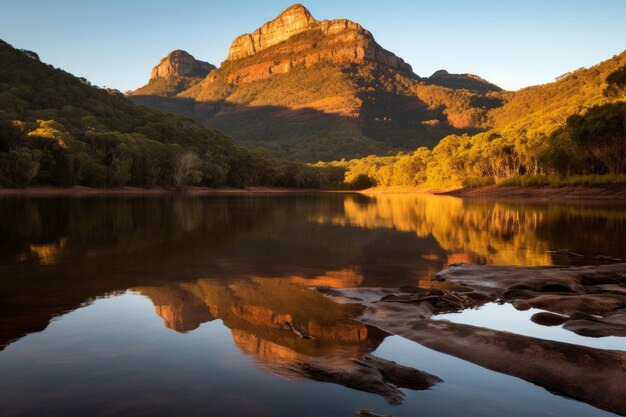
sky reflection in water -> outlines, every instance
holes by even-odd
[[[616,208],[513,205],[500,203],[465,202],[454,198],[415,196],[290,195],[284,196],[184,198],[0,199],[0,297],[4,313],[0,319],[0,390],[0,408],[8,415],[40,415],[50,409],[61,415],[348,415],[357,407],[398,416],[416,415],[537,416],[546,415],[589,416],[610,414],[585,404],[561,398],[519,379],[496,373],[352,321],[361,308],[334,304],[311,288],[318,285],[337,287],[367,286],[432,285],[430,278],[450,262],[533,265],[591,263],[593,255],[625,256],[626,211]],[[416,367],[445,379],[429,391],[409,392],[405,405],[391,407],[380,397],[332,384],[309,381],[292,368],[303,361],[343,366],[355,357],[369,352]],[[540,327],[509,306],[488,306],[445,318],[536,336],[606,348],[625,349],[620,338],[586,339],[561,329]],[[301,340],[281,324],[291,320],[316,337],[316,341]],[[559,257],[547,251],[566,247],[591,256],[583,260]]]

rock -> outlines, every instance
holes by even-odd
[[[317,21],[304,6],[297,4],[288,8],[273,20],[264,24],[253,33],[241,35],[233,41],[228,54],[228,61],[235,61],[250,57],[297,36],[301,35],[302,42],[283,55],[299,55],[296,59],[269,60],[249,66],[230,75],[229,82],[235,84],[266,78],[270,75],[289,72],[296,64],[309,66],[325,60],[336,62],[360,62],[367,60],[380,63],[397,70],[411,72],[411,67],[400,58],[378,45],[371,34],[357,23],[344,19]],[[320,36],[326,39],[324,48],[317,48]]]
[[[422,390],[426,389],[443,380],[435,376],[421,371],[370,355],[366,355],[361,359],[354,359],[352,368],[334,368],[312,363],[300,364],[296,367],[291,366],[291,371],[299,373],[308,378],[320,381],[336,383],[347,387],[367,392],[375,393],[384,397],[392,404],[401,404],[406,396],[397,388],[400,387],[415,390]]]
[[[594,320],[593,321],[587,320],[568,320],[562,327],[582,336],[599,338],[604,337],[611,336],[626,337],[626,326],[622,324],[615,324],[601,320],[602,321]]]
[[[151,73],[150,80],[161,78],[167,80],[182,76],[189,77],[199,77],[204,78],[211,71],[217,67],[207,62],[197,60],[191,55],[185,51],[181,50],[175,50],[162,59],[153,69]]]
[[[315,20],[307,9],[299,3],[288,8],[272,21],[266,23],[251,34],[245,34],[240,36],[234,40],[230,48],[228,55],[228,60],[234,60],[250,56],[261,50],[269,47],[286,40],[292,36],[305,31],[309,29],[309,27]]]
[[[586,313],[576,312],[570,316],[568,320],[563,327],[580,335],[590,337],[604,337],[611,336],[626,337],[626,310],[622,309],[609,314],[604,317],[600,318]]]
[[[597,321],[598,319],[597,317],[591,314],[580,312],[582,311],[575,311],[569,316],[569,320],[584,320]]]
[[[167,97],[174,96],[201,82],[211,71],[215,70],[216,67],[204,61],[197,60],[191,55],[185,51],[181,50],[175,50],[162,59],[152,70],[149,83],[127,94],[130,96],[162,96]]]
[[[394,416],[388,415],[384,415],[371,412],[367,410],[359,410],[355,411],[354,415],[358,417],[392,417]]]
[[[387,360],[370,355],[365,355],[361,360],[355,360],[355,362],[361,365],[378,369],[386,380],[400,387],[415,390],[423,390],[443,381],[438,377],[430,374],[413,368],[397,364],[396,362]]]
[[[619,414],[626,414],[626,352],[600,349],[541,339],[496,330],[432,319],[439,305],[449,291],[403,287],[404,291],[375,288],[335,289],[333,297],[349,297],[358,294],[359,302],[366,308],[359,320],[363,323],[414,341],[432,349],[466,360],[495,371],[521,378],[559,394],[583,401]],[[548,325],[556,325],[564,322],[563,327],[582,335],[591,337],[626,336],[626,296],[614,287],[624,285],[626,277],[626,263],[572,268],[539,268],[460,265],[440,272],[440,276],[450,283],[464,286],[463,291],[453,294],[467,297],[469,288],[494,302],[504,296],[517,308],[526,309],[533,307],[548,310],[533,316],[533,321]]]
[[[554,292],[587,293],[604,284],[626,284],[626,264],[599,265],[578,267],[526,267],[506,266],[460,265],[443,270],[437,275],[449,281],[474,288],[480,288],[494,293],[498,293],[510,290],[525,290],[539,292]]]
[[[457,293],[453,291],[437,289],[419,289],[419,291],[411,289],[414,292],[408,293],[396,294],[392,294],[385,296],[380,299],[381,302],[414,303],[414,304],[423,303],[429,303],[433,311],[437,314],[448,312],[456,312],[461,311],[467,308],[472,308],[478,306],[477,302],[466,294]]]
[[[391,384],[384,381],[382,374],[377,369],[359,366],[349,370],[343,369],[335,369],[318,366],[311,364],[302,364],[298,372],[307,378],[323,382],[330,382],[361,391],[373,393],[383,396],[390,404],[403,404],[405,396],[398,388]]]
[[[593,314],[604,315],[626,308],[626,264],[618,264],[576,267],[523,267],[499,266],[459,265],[442,271],[438,274],[449,282],[470,287],[479,292],[486,294],[493,299],[502,298],[513,303],[514,307],[521,310],[535,308],[568,315],[578,312]]]
[[[406,319],[404,315],[398,316],[393,321],[387,314],[379,321],[375,314],[366,314],[361,320],[371,325],[379,326],[383,330],[402,336],[435,350],[466,360],[495,371],[518,377],[557,393],[607,409],[615,413],[622,414],[626,413],[626,386],[623,382],[626,375],[626,352],[597,349],[530,337],[445,321]]]
[[[539,312],[530,317],[532,321],[538,324],[546,326],[554,326],[561,325],[567,321],[569,317],[547,312]]]
[[[595,293],[589,294],[558,295],[550,294],[539,294],[534,298],[515,300],[513,303],[514,307],[521,310],[526,310],[529,308],[536,308],[562,314],[571,314],[574,312],[579,311],[590,314],[596,314],[603,315],[621,309],[626,308],[626,295]]]
[[[360,320],[364,323],[406,338],[438,351],[455,356],[493,370],[524,379],[554,392],[622,414],[626,413],[626,386],[622,382],[626,374],[626,352],[597,349],[530,337],[473,326],[429,319],[425,315],[421,305],[379,302],[366,309]]]

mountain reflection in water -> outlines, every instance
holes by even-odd
[[[358,358],[374,350],[382,342],[386,333],[348,319],[359,314],[361,308],[355,305],[334,303],[316,291],[301,285],[301,277],[271,279],[254,277],[250,279],[228,280],[202,279],[192,282],[160,287],[139,287],[132,290],[148,297],[153,303],[157,314],[163,318],[165,326],[179,332],[193,331],[203,323],[218,319],[230,329],[234,343],[243,351],[256,357],[264,368],[283,376],[298,377],[297,366],[314,364],[325,367],[338,369],[352,367],[352,358]],[[293,323],[315,339],[307,339],[296,336],[285,323]],[[354,283],[359,278],[347,273],[342,273],[346,284]],[[341,281],[331,276],[331,283],[341,286]]]
[[[202,324],[220,320],[228,329],[236,347],[257,359],[258,366],[282,377],[303,378],[302,363],[342,369],[354,366],[352,360],[377,350],[388,334],[355,321],[362,307],[336,303],[313,289],[318,285],[339,288],[354,287],[442,286],[431,278],[448,264],[457,262],[503,265],[587,264],[597,262],[593,255],[626,258],[626,211],[618,208],[466,201],[457,198],[420,195],[293,194],[277,195],[189,197],[63,198],[0,198],[0,306],[0,350],[31,332],[45,331],[51,320],[102,297],[129,291],[149,298],[165,326],[180,333],[194,333]],[[579,258],[548,252],[562,247],[590,256]],[[310,340],[297,337],[285,323],[292,323],[315,338]]]

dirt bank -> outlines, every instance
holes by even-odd
[[[595,187],[581,186],[555,187],[523,187],[519,186],[503,187],[492,186],[470,189],[459,189],[444,191],[435,191],[434,194],[443,195],[449,195],[470,198],[503,199],[509,199],[513,200],[524,199],[550,201],[584,201],[615,202],[626,203],[626,185],[613,185],[609,186],[599,186]]]
[[[189,187],[183,190],[178,190],[159,187],[152,188],[124,187],[99,188],[80,186],[75,186],[73,187],[40,187],[18,188],[0,188],[0,196],[39,196],[43,197],[52,196],[66,196],[71,197],[94,196],[140,196],[163,195],[171,194],[190,195],[234,194],[273,193],[295,193],[316,192],[316,190],[304,189],[296,189],[272,187],[223,188],[193,187]]]

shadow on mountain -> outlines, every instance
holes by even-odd
[[[375,154],[379,155],[394,154],[402,150],[412,151],[421,146],[434,146],[442,138],[450,134],[475,133],[480,129],[466,127],[456,128],[450,125],[444,106],[431,108],[419,98],[386,92],[370,92],[362,95],[360,115],[344,115],[307,107],[294,108],[286,106],[253,106],[216,101],[212,102],[199,102],[188,98],[134,95],[127,97],[137,104],[191,118],[206,126],[220,130],[246,146],[262,148],[278,155],[296,160],[313,162],[339,159],[338,155],[350,159]]]

